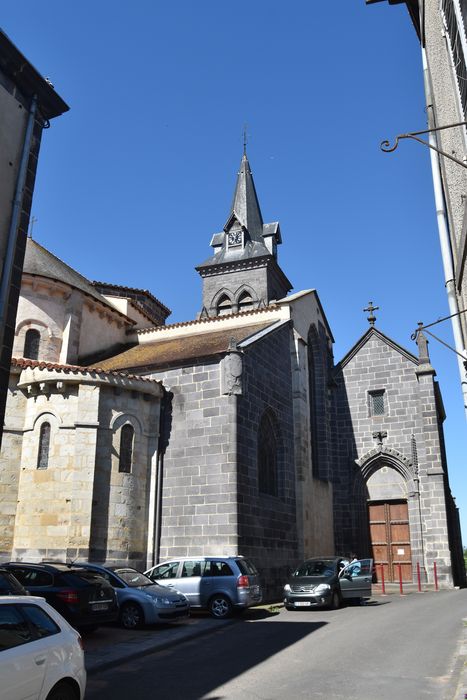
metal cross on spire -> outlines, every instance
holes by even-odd
[[[363,309],[364,312],[369,312],[370,315],[367,318],[371,326],[375,325],[376,318],[373,313],[374,311],[379,310],[379,306],[373,306],[373,302],[371,301],[370,301],[367,308]]]
[[[246,155],[247,137],[247,125],[245,122],[243,130],[243,154]]]

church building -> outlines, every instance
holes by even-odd
[[[435,561],[440,586],[459,585],[465,580],[458,516],[449,485],[442,430],[444,415],[441,396],[422,331],[418,335],[416,356],[377,330],[370,303],[370,327],[339,364],[333,362],[333,336],[316,289],[291,294],[292,285],[278,263],[278,247],[282,242],[279,222],[264,223],[247,155],[243,154],[227,223],[211,238],[212,255],[196,268],[203,282],[198,319],[167,325],[169,310],[148,291],[87,280],[32,239],[28,241],[17,323],[0,466],[0,554],[1,560],[79,559],[145,568],[168,557],[239,553],[252,558],[262,574],[268,595],[278,595],[290,568],[307,556],[337,553],[373,557],[387,580],[396,580],[400,569],[406,581],[413,580],[418,563],[425,581],[433,581]]]

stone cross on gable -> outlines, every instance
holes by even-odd
[[[377,440],[377,446],[382,447],[383,445],[383,440],[388,437],[387,436],[387,431],[377,431],[372,434],[373,439]]]
[[[370,315],[369,315],[367,319],[372,327],[373,326],[374,326],[376,319],[372,311],[379,310],[379,306],[373,306],[373,302],[371,301],[370,300],[368,307],[362,310],[365,312],[369,312]]]

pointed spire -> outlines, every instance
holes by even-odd
[[[415,340],[418,346],[419,358],[419,367],[415,370],[417,375],[417,376],[430,375],[434,377],[436,373],[430,362],[428,347],[428,341],[425,334],[423,332],[423,323],[419,321]]]
[[[244,145],[244,152],[237,177],[236,185],[231,210],[225,229],[229,226],[232,218],[236,218],[239,222],[248,232],[252,240],[262,241],[263,225],[263,221],[250,166],[246,153],[246,145]]]
[[[422,322],[418,323],[419,328],[417,332],[416,342],[418,346],[420,364],[430,364],[430,359],[428,349],[428,341],[422,330],[423,326]]]

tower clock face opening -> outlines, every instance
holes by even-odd
[[[228,245],[231,246],[238,246],[242,244],[243,240],[243,235],[241,230],[234,230],[229,232],[228,237]]]

